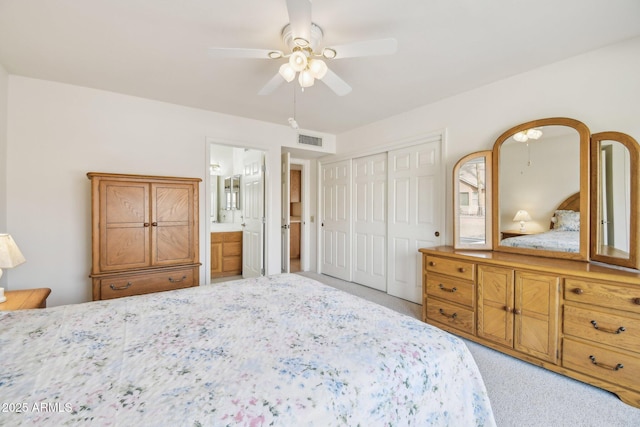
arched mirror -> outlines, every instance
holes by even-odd
[[[533,121],[516,126],[503,133],[496,141],[493,150],[493,230],[494,250],[557,258],[589,260],[589,149],[590,131],[582,122],[567,118],[547,118]]]
[[[592,218],[591,229],[591,259],[611,264],[638,269],[638,220],[639,210],[638,202],[640,187],[639,182],[638,163],[640,147],[635,139],[625,134],[617,132],[603,132],[592,135],[591,142],[591,186],[592,190],[591,209]]]
[[[454,203],[454,248],[459,249],[483,249],[488,250],[492,249],[491,214],[491,185],[492,151],[482,151],[467,155],[458,161],[454,167],[453,173]]]

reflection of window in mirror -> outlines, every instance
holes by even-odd
[[[486,208],[491,205],[489,197],[491,182],[489,170],[491,162],[490,158],[491,152],[485,151],[478,153],[474,153],[461,159],[454,168],[455,203],[454,222],[454,247],[459,248],[482,249],[491,249],[490,214]]]
[[[600,148],[600,216],[599,221],[601,225],[599,239],[602,246],[606,248],[608,255],[627,258],[629,250],[629,227],[630,201],[629,152],[623,145],[615,141],[602,141]]]

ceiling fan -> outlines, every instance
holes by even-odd
[[[394,54],[397,49],[397,41],[391,38],[365,41],[329,47],[322,47],[323,35],[322,29],[311,20],[311,0],[286,0],[289,18],[289,23],[282,29],[282,38],[289,51],[245,48],[221,48],[215,47],[209,48],[209,55],[215,58],[246,58],[280,60],[285,59],[278,72],[257,94],[262,95],[270,94],[284,82],[292,82],[298,73],[298,82],[303,89],[312,86],[316,80],[320,80],[339,96],[343,96],[351,92],[352,88],[341,78],[328,68],[324,60],[332,60],[368,56]]]

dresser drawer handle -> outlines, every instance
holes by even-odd
[[[437,264],[433,261],[430,261],[429,264],[429,266],[434,266]]]
[[[633,301],[634,304],[639,305],[640,305],[640,298],[634,298]]]
[[[116,287],[115,284],[111,284],[110,287],[113,290],[125,290],[129,288],[132,284],[131,282],[127,282],[126,286]]]
[[[462,267],[459,267],[458,270],[460,273],[464,273],[466,272],[466,268]]]
[[[581,295],[585,292],[580,288],[575,288],[571,291],[574,293],[578,295]]]
[[[443,309],[439,309],[439,313],[444,316],[451,319],[456,319],[457,317],[457,313],[452,313],[454,314],[448,315],[446,314]]]
[[[606,328],[599,327],[596,321],[595,320],[591,320],[591,324],[593,325],[594,329],[604,332],[614,334],[619,334],[622,332],[626,331],[626,328],[622,326],[615,330]]]
[[[621,369],[625,367],[620,363],[614,366],[613,367],[605,364],[598,363],[596,360],[595,356],[591,355],[590,354],[589,358],[593,364],[601,368],[610,370],[615,371],[619,371],[617,370]]]
[[[453,293],[457,291],[457,288],[455,287],[451,288],[447,288],[442,285],[444,284],[439,284],[439,288],[444,291],[448,292]]]
[[[178,283],[183,281],[188,277],[185,275],[183,275],[181,279],[174,279],[171,277],[170,276],[168,280],[172,283]]]

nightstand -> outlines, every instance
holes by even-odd
[[[49,288],[38,288],[33,289],[6,291],[5,294],[7,300],[0,304],[0,311],[9,311],[25,309],[46,308],[46,300],[51,291]]]
[[[538,234],[538,232],[525,231],[515,230],[507,230],[501,232],[502,238],[503,239],[520,236]]]

